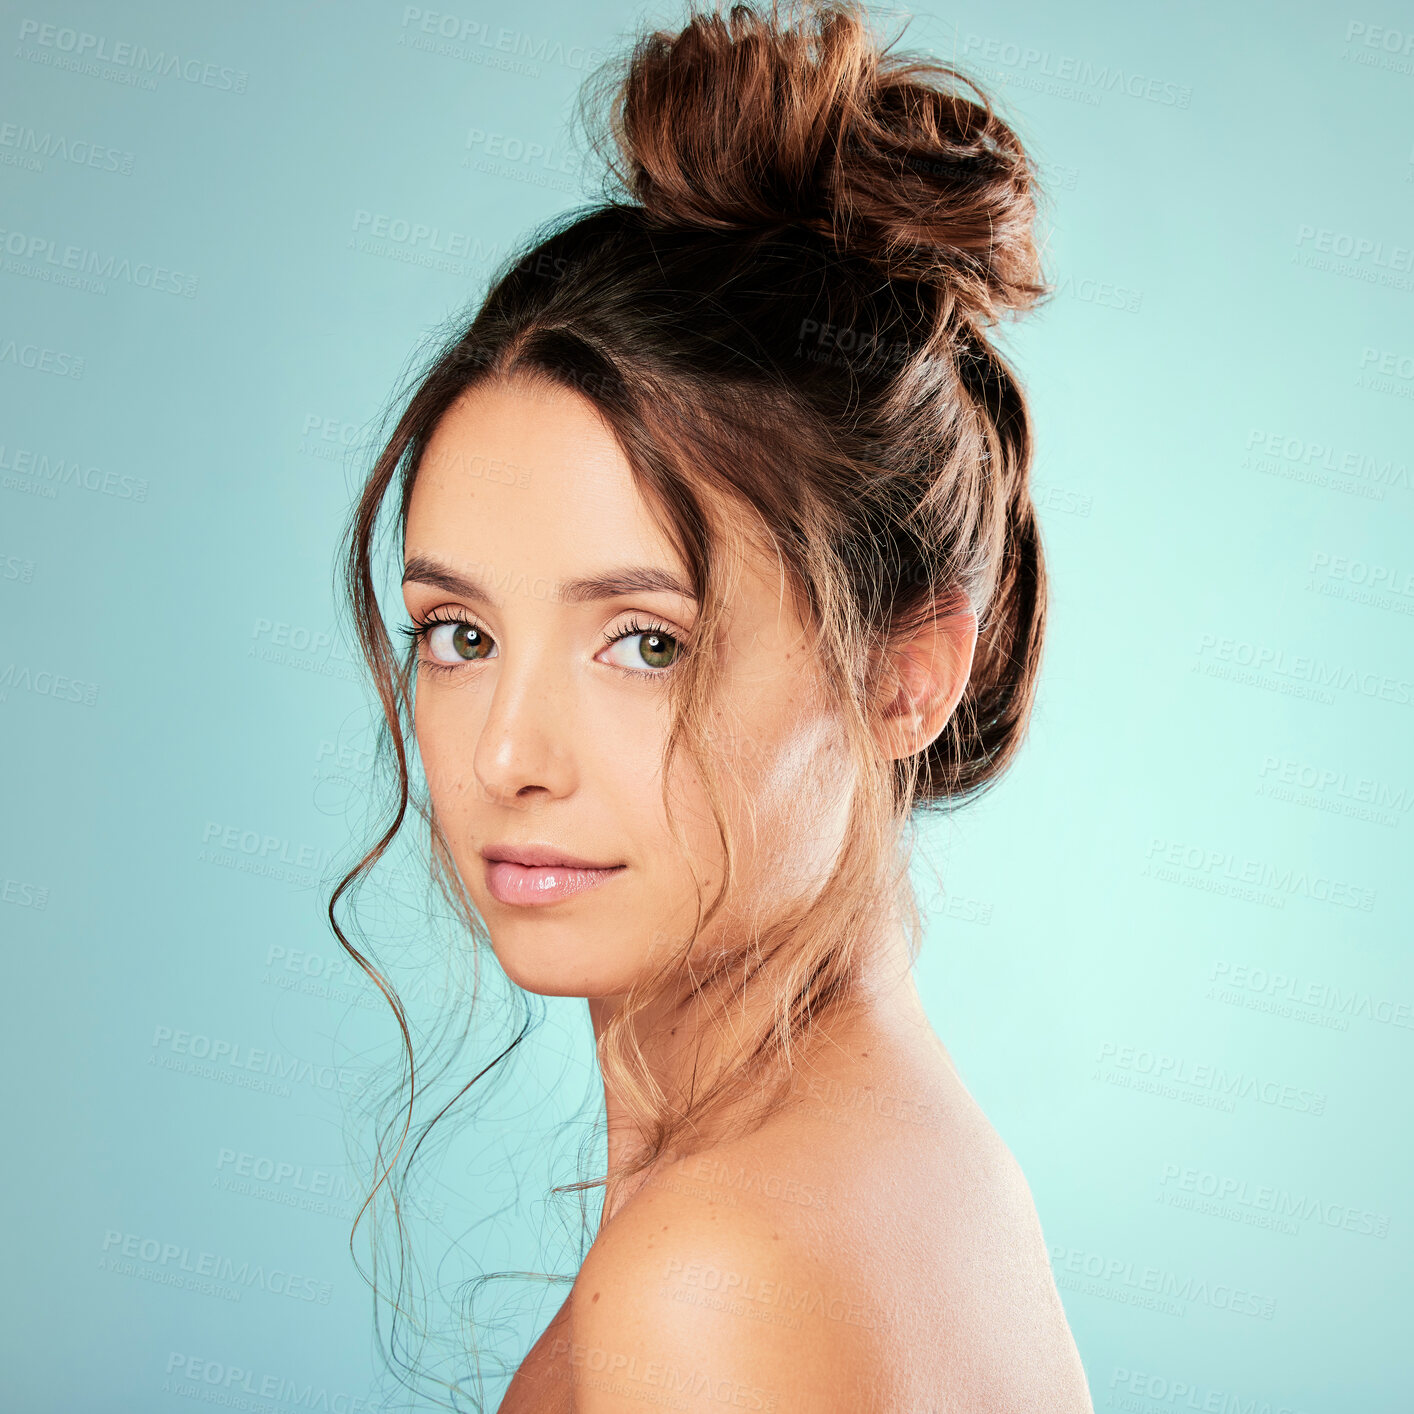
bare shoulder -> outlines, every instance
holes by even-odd
[[[568,1351],[576,1414],[641,1409],[645,1400],[683,1410],[846,1411],[866,1410],[871,1348],[864,1292],[843,1293],[838,1272],[821,1259],[805,1235],[758,1203],[732,1204],[704,1200],[680,1187],[689,1180],[690,1160],[641,1190],[600,1234],[582,1266],[570,1300]]]
[[[1044,1408],[1057,1414],[1086,1414],[1091,1408],[1085,1377],[1057,1294],[1031,1191],[1015,1159],[963,1088],[945,1078],[911,1076],[906,1086],[886,1076],[851,1073],[798,1091],[799,1101],[757,1133],[665,1167],[609,1223],[591,1248],[569,1301],[568,1342],[576,1412],[639,1409],[645,1399],[691,1410],[730,1407],[776,1411],[921,1411],[963,1408],[983,1414]]]
[[[895,1054],[877,1073],[854,1071],[808,1081],[776,1140],[774,1163],[801,1162],[828,1188],[830,1248],[867,1289],[895,1299],[877,1345],[883,1408],[976,1410],[980,1414],[1045,1409],[1051,1414],[1091,1414],[1087,1379],[1051,1271],[1047,1245],[1033,1196],[1020,1164],[948,1063],[911,1065]]]

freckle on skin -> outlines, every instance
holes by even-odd
[[[596,1291],[593,1295],[591,1299],[591,1304],[598,1302],[600,1294]]]

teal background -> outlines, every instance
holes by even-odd
[[[188,1410],[193,1401],[290,1411],[376,1407],[369,1298],[348,1251],[355,1192],[344,1137],[365,1074],[395,1057],[392,1020],[347,976],[321,914],[327,885],[367,822],[367,709],[332,593],[334,544],[381,412],[429,334],[475,299],[491,266],[536,223],[592,195],[567,122],[587,65],[677,9],[547,1],[436,11],[474,27],[461,52],[440,52],[396,3],[75,3],[0,7],[0,603],[0,709],[7,763],[0,888],[6,959],[7,1273],[0,1390],[13,1410]],[[904,43],[957,59],[993,88],[1052,179],[1048,243],[1058,296],[1007,338],[1031,390],[1055,611],[1030,746],[994,798],[927,833],[916,874],[931,917],[918,977],[937,1030],[1030,1180],[1097,1408],[1384,1412],[1409,1408],[1411,893],[1414,321],[1414,18],[1394,5],[1028,3],[921,8]],[[470,1253],[434,1275],[455,1282],[488,1267],[564,1266],[567,1238],[541,1203],[547,1184],[569,1180],[594,1093],[583,1005],[552,1003],[515,1082],[475,1135],[453,1139],[424,1195],[431,1238]],[[208,1294],[174,1287],[205,1254],[246,1276]],[[507,1320],[505,1351],[520,1354],[552,1308],[528,1299]],[[137,83],[120,44],[178,55],[179,71]],[[70,246],[113,268],[88,288],[55,281]],[[379,218],[440,234],[374,241]],[[413,991],[435,1001],[441,973],[417,972]],[[175,293],[149,287],[148,266],[174,272]]]

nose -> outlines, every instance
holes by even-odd
[[[503,650],[497,661],[490,702],[473,751],[473,769],[486,798],[501,803],[524,803],[536,799],[560,798],[572,792],[576,780],[573,747],[573,694],[563,662],[557,671],[551,647],[545,645],[517,654]]]

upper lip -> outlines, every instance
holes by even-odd
[[[552,866],[589,869],[608,869],[622,866],[595,862],[572,855],[549,845],[538,843],[529,843],[524,845],[502,844],[488,844],[480,851],[485,860],[513,862],[524,866],[539,867]]]

